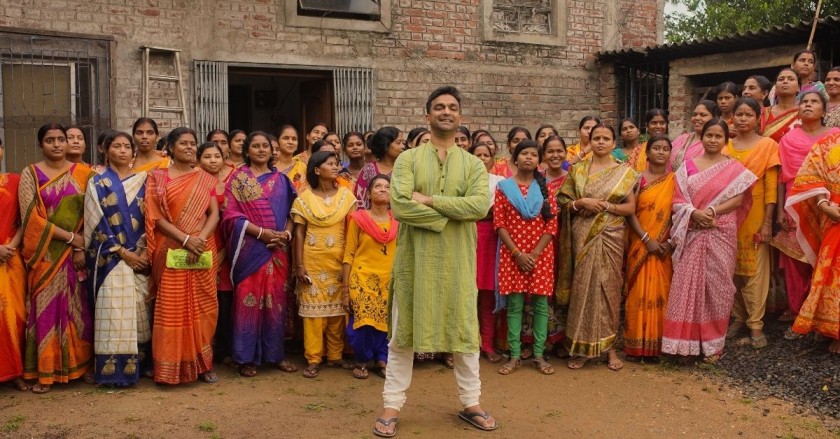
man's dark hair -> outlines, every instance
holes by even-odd
[[[430,114],[431,110],[431,105],[434,100],[443,95],[450,95],[454,97],[460,106],[461,102],[461,97],[460,93],[456,87],[452,86],[443,86],[434,90],[429,96],[426,102],[426,114]]]

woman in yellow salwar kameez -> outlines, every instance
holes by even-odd
[[[357,201],[350,190],[337,184],[340,167],[337,156],[334,152],[320,151],[313,154],[307,165],[307,181],[310,189],[300,193],[292,205],[291,216],[295,224],[293,246],[297,284],[295,292],[299,302],[299,314],[303,319],[304,354],[308,364],[302,374],[308,378],[316,378],[322,360],[325,342],[326,346],[327,366],[342,366],[343,336],[346,315],[342,302],[342,276],[345,240],[345,217],[356,208]]]
[[[573,357],[567,366],[578,370],[590,359],[609,352],[609,369],[619,371],[623,366],[613,347],[618,332],[621,295],[623,283],[623,263],[625,247],[625,217],[636,213],[636,202],[633,188],[639,175],[627,165],[615,162],[611,155],[616,138],[611,127],[598,124],[590,132],[593,157],[572,166],[558,196],[558,205],[564,206],[559,281],[560,295],[569,290],[569,312],[565,345]]]
[[[636,214],[628,218],[633,233],[629,233],[629,245],[627,253],[627,296],[625,304],[624,349],[628,360],[637,361],[644,357],[659,357],[661,349],[661,340],[667,301],[671,282],[672,270],[670,237],[671,211],[676,182],[674,173],[667,170],[670,160],[671,144],[666,136],[654,136],[647,141],[647,169],[642,173],[637,195]]]
[[[840,355],[840,279],[836,274],[840,261],[840,190],[840,134],[833,134],[822,139],[812,148],[799,171],[787,199],[785,209],[797,222],[797,238],[808,260],[814,267],[810,291],[793,325],[793,330],[801,334],[816,332],[833,339],[827,350]]]
[[[759,136],[756,130],[761,109],[758,103],[751,98],[740,98],[735,102],[734,123],[737,134],[721,153],[736,160],[759,178],[751,187],[744,204],[749,211],[738,227],[737,257],[735,276],[736,294],[732,312],[733,321],[727,331],[727,338],[733,338],[745,327],[750,328],[750,342],[753,348],[759,349],[767,346],[767,339],[763,332],[763,322],[770,285],[771,269],[770,242],[777,195],[777,184],[780,161],[778,145],[772,138]]]
[[[5,212],[0,217],[0,382],[12,381],[15,387],[22,391],[29,390],[29,386],[23,381],[23,353],[26,311],[25,301],[26,293],[26,274],[19,248],[22,241],[22,230],[20,222],[18,196],[19,175],[11,173],[0,173],[0,211]],[[3,158],[4,150],[0,142],[0,162]]]

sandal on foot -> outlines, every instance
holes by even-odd
[[[521,365],[521,359],[511,359],[508,363],[502,366],[498,371],[499,374],[504,375],[510,375],[514,370],[518,369]]]
[[[357,364],[353,369],[352,373],[354,378],[361,379],[367,379],[369,375],[366,366],[362,364]]]
[[[503,356],[495,352],[483,352],[482,354],[489,363],[495,364],[501,362],[504,358]]]
[[[790,341],[799,339],[805,336],[795,331],[794,332],[793,327],[788,327],[785,332],[784,335],[784,339]]]
[[[386,420],[381,418],[376,418],[376,423],[383,425],[386,429],[393,424],[394,430],[391,432],[380,430],[375,425],[373,430],[373,434],[379,437],[390,438],[395,436],[397,432],[396,429],[399,418],[393,417]]]
[[[480,430],[485,431],[492,431],[498,429],[498,424],[494,419],[494,424],[491,426],[486,426],[478,422],[475,418],[479,417],[486,421],[490,418],[490,414],[487,412],[475,412],[459,411],[458,414],[459,418],[470,424]]]
[[[316,364],[311,364],[304,368],[304,369],[302,373],[304,377],[309,378],[315,378],[318,376],[319,372],[319,366]]]
[[[766,335],[762,334],[761,336],[755,337],[750,336],[750,344],[752,348],[758,350],[758,349],[762,349],[768,346],[768,341],[766,337]]]
[[[454,369],[454,358],[453,354],[449,353],[443,354],[443,363],[447,369]]]
[[[209,371],[199,375],[200,379],[204,382],[210,384],[216,383],[219,379],[217,375],[212,370],[210,371]]]
[[[586,365],[590,359],[590,358],[578,356],[579,357],[574,357],[569,360],[567,365],[569,369],[575,370],[580,369]]]
[[[341,368],[347,370],[351,370],[355,367],[353,365],[342,360],[336,360],[334,361],[327,361],[325,364],[326,367],[333,368]]]
[[[19,377],[14,380],[13,380],[12,384],[16,390],[21,391],[27,391],[32,390],[32,387],[25,382],[22,378]]]
[[[607,366],[609,370],[614,371],[620,371],[624,366],[623,362],[619,359],[618,358],[614,360],[609,360]]]
[[[255,365],[251,364],[240,364],[237,369],[238,374],[243,377],[249,378],[253,377],[257,375],[257,369]]]
[[[375,367],[375,371],[377,375],[383,378],[386,378],[387,363],[383,361],[377,361]]]
[[[554,367],[550,364],[542,357],[535,357],[532,361],[534,366],[541,374],[546,375],[551,375],[555,373]]]
[[[279,363],[276,364],[276,368],[284,372],[291,373],[296,372],[300,369],[293,364],[289,362],[284,360]]]
[[[51,391],[51,385],[45,385],[38,383],[36,383],[36,384],[32,386],[31,391],[36,394],[45,394]]]
[[[729,326],[726,332],[726,336],[725,337],[727,340],[735,338],[740,332],[746,328],[746,324],[742,322],[734,321]]]

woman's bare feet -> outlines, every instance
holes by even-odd
[[[610,350],[608,354],[609,358],[608,363],[608,368],[613,371],[618,371],[620,370],[625,366],[621,360],[618,356],[615,350]]]

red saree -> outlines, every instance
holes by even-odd
[[[26,274],[20,254],[16,253],[6,263],[0,263],[0,382],[6,381],[23,376],[23,349],[26,312],[25,308],[26,286]],[[0,175],[0,211],[5,212],[0,218],[0,245],[8,245],[16,233],[20,225],[19,217],[18,194],[19,175],[6,173]]]

